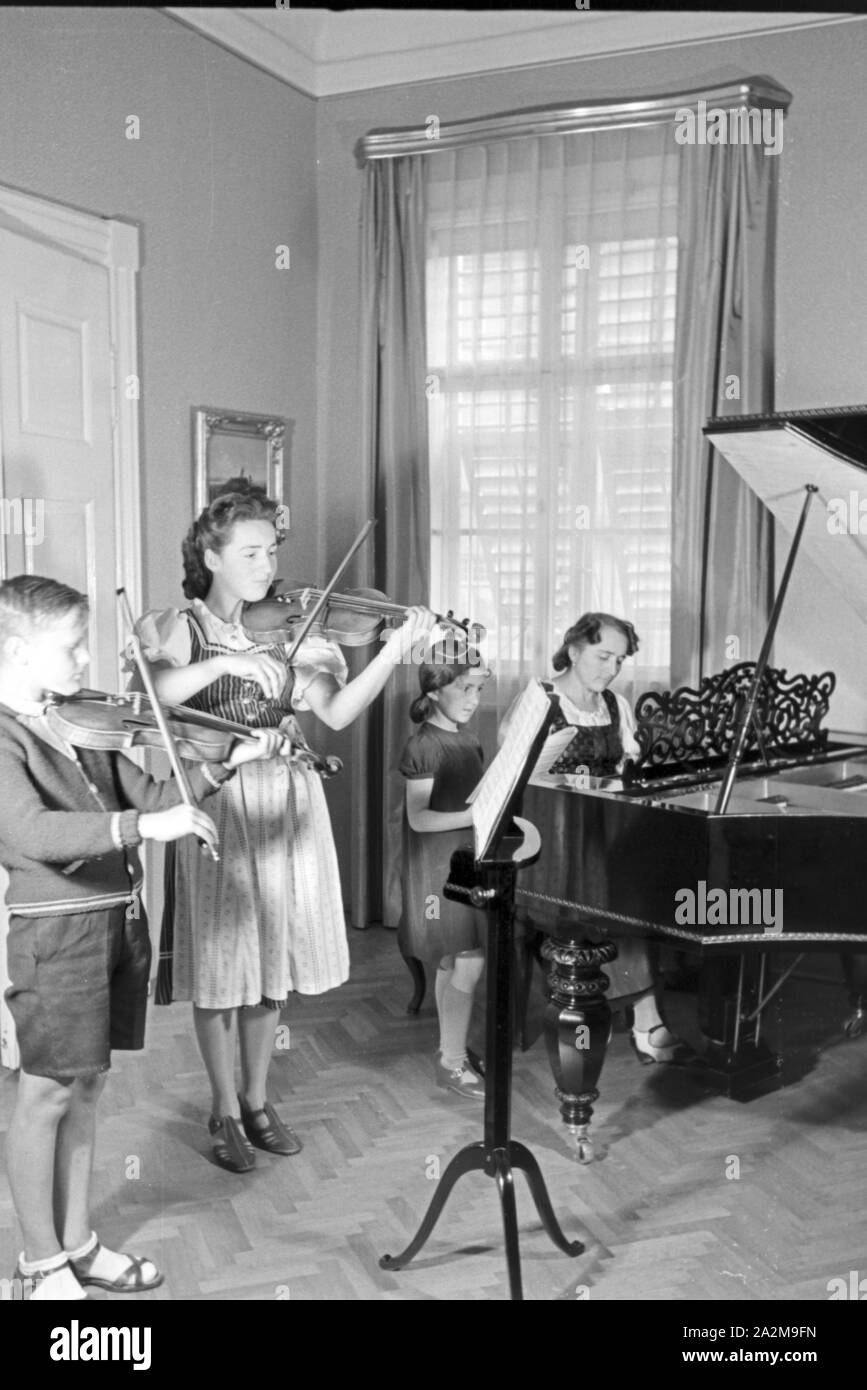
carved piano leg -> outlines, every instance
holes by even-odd
[[[611,1011],[604,994],[609,982],[600,969],[617,957],[617,946],[612,942],[595,943],[558,938],[548,938],[542,947],[542,954],[551,964],[549,983],[551,994],[545,1013],[545,1038],[563,1119],[575,1141],[580,1162],[592,1162],[593,1152],[588,1127],[599,1092],[596,1088],[611,1034]]]
[[[765,975],[766,955],[739,954],[708,957],[702,960],[700,981],[698,1018],[706,1043],[701,1076],[732,1098],[745,1100],[783,1085],[781,1056],[773,1052],[761,1035],[763,1022],[761,1013],[753,1017],[757,1004],[766,994]]]

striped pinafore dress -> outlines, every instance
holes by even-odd
[[[220,862],[215,864],[189,835],[168,848],[166,893],[157,1002],[191,1000],[201,1008],[222,1009],[262,1004],[278,1008],[292,991],[317,995],[347,981],[349,960],[338,863],[321,780],[313,771],[278,758],[246,764],[208,801],[207,810],[216,823],[220,842]],[[291,669],[280,699],[266,699],[258,683],[225,675],[185,702],[191,707],[258,728],[294,727],[290,701],[294,679]],[[189,624],[192,663],[239,651],[207,635],[197,612],[187,609],[177,618]],[[279,645],[246,648],[284,659],[285,649]],[[299,665],[316,665],[315,655],[307,662],[303,646],[296,659]]]

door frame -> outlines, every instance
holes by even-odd
[[[108,273],[112,388],[112,443],[115,498],[115,529],[117,562],[116,587],[125,587],[133,613],[142,612],[142,549],[140,489],[140,438],[137,315],[137,277],[141,264],[139,227],[129,222],[85,212],[0,184],[0,228],[37,241],[48,241],[56,248],[104,267]],[[122,688],[123,676],[120,652],[117,659],[117,689]],[[126,385],[133,377],[138,387],[131,400]],[[0,546],[0,578],[5,576],[5,554]],[[2,464],[2,441],[0,437],[0,494],[3,489]]]
[[[137,327],[137,275],[141,265],[139,228],[130,223],[85,212],[0,184],[0,227],[104,267],[108,273],[112,400],[111,408],[113,472],[115,496],[116,585],[125,587],[134,613],[142,612],[139,401],[128,397],[127,382],[134,377],[140,394]],[[13,1023],[0,988],[0,1065],[14,1069],[21,1063]],[[6,912],[0,899],[0,985],[6,986],[5,952]],[[123,689],[122,657],[117,651],[116,688]],[[5,495],[2,442],[0,434],[0,495]],[[0,544],[0,578],[5,577],[5,547]]]

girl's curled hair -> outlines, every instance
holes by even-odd
[[[576,645],[582,648],[589,644],[598,644],[601,639],[601,631],[603,627],[611,627],[620,632],[627,642],[627,656],[631,656],[639,649],[639,640],[633,625],[628,621],[606,613],[598,612],[590,612],[582,615],[566,632],[561,645],[552,657],[552,664],[555,671],[563,671],[570,667],[569,646]]]
[[[268,497],[264,488],[243,477],[228,480],[192,524],[182,542],[182,551],[184,571],[183,592],[188,599],[205,599],[210,587],[212,575],[205,562],[205,552],[209,549],[219,554],[230,540],[235,523],[240,521],[253,520],[265,520],[274,524],[279,544],[284,538],[278,523],[279,503]]]
[[[451,635],[442,642],[436,644],[431,648],[428,661],[418,667],[421,694],[414,699],[409,710],[410,719],[419,725],[429,719],[435,708],[435,702],[429,698],[430,694],[451,684],[462,675],[475,671],[489,677],[491,671],[483,664],[481,655],[477,649],[464,643],[457,646]]]

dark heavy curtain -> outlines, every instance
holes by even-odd
[[[727,661],[756,659],[767,624],[773,580],[772,518],[733,469],[705,440],[701,429],[709,417],[773,410],[774,265],[778,157],[767,155],[762,144],[683,145],[679,199],[679,238],[675,349],[672,574],[672,686],[697,684],[701,676],[723,668]]]
[[[360,367],[363,432],[361,443],[363,488],[376,518],[374,583],[403,604],[427,602],[429,586],[429,483],[426,393],[424,185],[420,159],[408,157],[366,164],[361,219],[361,324]],[[401,911],[400,874],[403,780],[398,771],[402,746],[411,731],[407,709],[418,688],[417,667],[399,665],[383,696],[354,727],[352,779],[353,857],[351,891],[351,923],[359,928],[378,921],[396,927]]]

